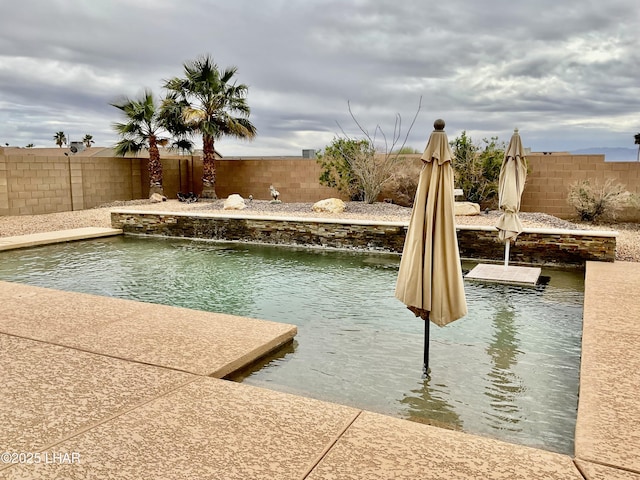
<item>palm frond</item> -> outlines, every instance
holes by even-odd
[[[229,117],[225,123],[223,133],[237,138],[244,139],[252,139],[256,136],[257,132],[256,128],[248,119],[235,117]]]
[[[133,122],[126,123],[115,123],[112,125],[114,129],[119,135],[124,136],[128,136],[132,135],[137,136],[145,136],[142,132],[141,126],[137,123]]]
[[[187,139],[177,139],[172,142],[169,148],[183,153],[191,153],[194,148],[194,143]]]
[[[206,112],[199,108],[189,107],[185,107],[182,111],[182,116],[185,122],[189,125],[197,126],[201,123],[206,120]]]
[[[122,139],[114,145],[114,151],[117,156],[124,156],[128,154],[132,154],[137,155],[138,153],[146,148],[146,145],[131,139]]]
[[[220,81],[225,84],[229,82],[236,74],[238,69],[234,66],[230,66],[232,67],[227,67],[224,71],[220,76]]]

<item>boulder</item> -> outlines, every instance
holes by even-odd
[[[455,202],[455,215],[464,216],[469,216],[476,215],[480,214],[480,208],[479,204],[470,202]]]
[[[312,208],[314,212],[339,213],[343,213],[346,207],[344,202],[340,199],[336,198],[330,198],[319,201],[314,204]]]
[[[232,194],[224,201],[223,210],[241,210],[246,207],[245,202],[242,196],[238,194]]]
[[[158,193],[153,193],[150,197],[151,204],[152,203],[158,203],[163,202],[167,200],[167,197]]]

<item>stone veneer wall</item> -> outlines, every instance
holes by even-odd
[[[604,261],[611,262],[615,261],[616,237],[616,232],[602,231],[598,232],[581,230],[541,229],[530,228],[525,230],[517,238],[516,242],[511,244],[509,258],[510,263],[553,265],[582,265],[586,261]],[[497,230],[491,227],[471,226],[458,226],[457,234],[461,256],[467,258],[493,260],[504,260],[505,245],[497,240]]]
[[[305,245],[402,253],[407,226],[406,222],[375,222],[369,221],[266,217],[204,214],[166,213],[116,210],[111,213],[112,226],[130,234],[137,234],[293,245]],[[517,242],[511,246],[510,258],[512,263],[520,263],[544,265],[583,265],[586,260],[614,262],[616,233],[611,232],[528,229],[519,236]],[[478,260],[499,261],[504,258],[504,245],[498,242],[496,229],[489,227],[459,226],[458,231],[458,240],[462,257]]]

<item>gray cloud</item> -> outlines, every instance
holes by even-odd
[[[401,113],[404,127],[409,125],[421,96],[423,106],[408,143],[415,148],[423,148],[435,118],[444,117],[450,137],[465,130],[475,139],[497,135],[506,141],[515,126],[519,127],[524,141],[535,150],[570,150],[595,146],[633,146],[633,136],[640,128],[637,120],[640,68],[637,35],[640,13],[634,0],[611,0],[605,4],[591,0],[515,2],[505,0],[436,2],[375,0],[313,0],[301,2],[239,0],[213,3],[207,0],[96,0],[89,2],[77,0],[23,0],[5,8],[0,23],[0,142],[21,145],[53,146],[52,134],[61,129],[73,137],[91,133],[99,145],[111,145],[116,139],[110,125],[118,119],[118,111],[108,104],[123,95],[134,95],[148,87],[161,96],[163,80],[181,74],[184,62],[210,52],[220,66],[237,65],[239,81],[250,86],[248,99],[259,135],[252,143],[223,138],[217,147],[226,155],[297,155],[301,148],[323,148],[342,128],[351,136],[359,133],[347,110],[348,101],[361,124],[371,131],[379,124],[388,136],[392,135],[396,113]]]

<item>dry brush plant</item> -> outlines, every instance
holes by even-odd
[[[385,185],[393,178],[396,166],[403,157],[401,153],[404,147],[421,108],[421,97],[418,108],[401,145],[399,149],[395,149],[401,138],[402,123],[401,116],[397,114],[392,138],[390,144],[381,126],[377,124],[372,134],[368,132],[359,122],[355,116],[348,101],[348,109],[352,119],[364,136],[363,140],[350,138],[339,125],[343,133],[343,137],[336,137],[332,143],[323,152],[318,155],[318,161],[323,169],[320,179],[321,184],[332,186],[349,195],[352,200],[362,200],[366,203],[373,203],[377,200]],[[382,137],[383,148],[377,151],[378,135]]]
[[[614,179],[609,178],[602,184],[588,179],[575,182],[570,185],[567,199],[569,204],[576,210],[581,220],[589,222],[595,222],[602,219],[607,219],[614,220],[619,212],[626,207],[631,205],[635,198],[626,190],[624,185],[616,183]]]
[[[417,189],[420,174],[423,164],[419,155],[412,154],[408,156],[400,158],[397,164],[392,177],[390,181],[386,184],[382,193],[384,197],[393,203],[407,207],[412,207]]]

